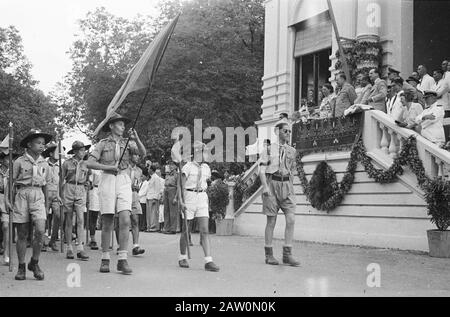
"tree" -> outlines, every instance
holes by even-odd
[[[41,91],[35,88],[36,81],[30,76],[31,65],[28,61],[23,52],[22,40],[18,31],[12,26],[6,29],[0,27],[0,120],[3,124],[0,127],[0,134],[4,137],[9,131],[7,122],[14,122],[15,137],[13,146],[17,149],[19,142],[32,128],[39,129],[54,135],[59,129],[56,119],[58,115],[57,106]]]
[[[194,0],[190,1],[170,0],[161,3],[161,16],[154,21],[141,17],[131,21],[113,16],[103,8],[90,13],[80,23],[80,35],[71,50],[73,69],[66,80],[72,100],[67,108],[71,110],[77,109],[82,121],[93,129],[105,116],[107,106],[125,79],[127,73],[138,60],[158,30],[182,9],[182,14],[162,62],[151,91],[138,122],[137,127],[148,149],[155,157],[168,156],[173,142],[170,138],[172,129],[178,126],[192,127],[195,118],[202,118],[204,126],[233,127],[239,126],[248,127],[260,118],[261,92],[261,79],[263,75],[264,37],[264,9],[261,0]],[[130,94],[119,110],[131,118],[135,117],[144,92]]]

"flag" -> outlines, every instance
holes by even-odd
[[[0,144],[0,152],[6,155],[10,154],[9,153],[9,134],[6,135],[6,136]]]
[[[96,136],[112,115],[130,93],[141,89],[150,87],[156,74],[158,68],[173,32],[178,21],[179,14],[172,22],[165,26],[148,47],[138,62],[131,70],[122,86],[116,94],[107,108],[106,117],[95,130],[94,135]]]

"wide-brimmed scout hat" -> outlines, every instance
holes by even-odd
[[[82,148],[85,148],[86,152],[92,146],[90,145],[84,145],[84,143],[80,141],[74,141],[72,145],[72,149],[66,154],[72,155],[76,153],[74,152]]]
[[[51,152],[53,152],[56,148],[57,150],[58,145],[55,141],[51,141],[51,142],[47,144],[46,149],[43,151],[42,156],[45,158],[49,157]]]
[[[102,131],[106,132],[110,132],[110,130],[109,125],[115,122],[122,121],[126,124],[130,122],[131,122],[131,120],[117,113],[114,113],[105,124],[102,128]]]
[[[52,140],[53,136],[49,134],[41,132],[40,130],[33,129],[21,140],[20,145],[21,147],[26,148],[27,148],[27,144],[32,140],[40,137],[44,138],[45,142],[45,144],[49,143]]]

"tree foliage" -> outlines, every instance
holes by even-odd
[[[137,128],[149,151],[157,158],[169,154],[172,143],[170,139],[171,131],[178,126],[192,127],[195,118],[203,119],[203,126],[234,127],[239,126],[248,127],[260,118],[261,79],[263,75],[264,35],[264,12],[262,0],[195,0],[189,1],[172,0],[161,2],[161,15],[155,20],[142,16],[129,20],[114,16],[101,7],[80,21],[80,32],[70,51],[73,67],[56,99],[62,110],[73,115],[63,121],[73,128],[77,122],[87,126],[92,130],[105,116],[107,106],[125,79],[128,72],[138,60],[159,29],[181,11],[183,11],[138,122]],[[137,92],[129,96],[120,108],[120,112],[131,118],[135,117],[144,92]]]
[[[9,133],[8,122],[14,123],[14,147],[18,151],[18,144],[23,137],[33,128],[54,134],[58,131],[58,125],[55,120],[58,116],[57,107],[43,92],[35,88],[36,82],[32,77],[30,73],[31,65],[25,56],[23,50],[22,40],[17,29],[12,26],[5,28],[0,28],[0,123],[0,139]]]

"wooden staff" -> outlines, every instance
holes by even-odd
[[[13,207],[13,202],[14,198],[13,197],[14,193],[13,188],[13,139],[14,141],[13,132],[14,132],[13,128],[13,124],[11,121],[9,124],[9,165],[8,194],[9,202]],[[12,252],[13,246],[12,248],[13,240],[13,210],[9,210],[9,242],[8,246],[9,254],[9,272],[13,272],[13,259]]]
[[[91,185],[89,182],[89,173],[87,177],[88,177],[87,184],[88,184],[86,192],[86,209],[87,207],[86,214],[86,246],[88,245],[89,233],[90,217],[89,208],[90,210],[89,203],[89,194]]]
[[[58,157],[59,161],[59,195],[62,199],[63,188],[62,167],[62,146],[61,137],[58,142],[58,149],[59,153]],[[61,249],[61,253],[64,253],[64,213],[63,206],[61,203],[60,208],[60,235]],[[67,239],[70,237],[66,237]]]
[[[180,209],[183,216],[183,220],[185,228],[185,235],[187,251],[188,259],[191,259],[191,255],[189,241],[189,229],[187,217],[186,209],[181,206],[181,203],[180,205]],[[182,181],[182,173],[181,160],[178,164],[179,173],[178,174],[178,182],[179,198],[180,202],[184,204],[184,191]]]

